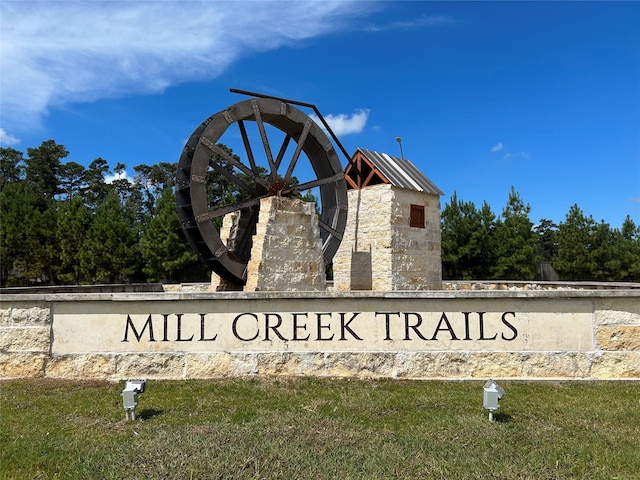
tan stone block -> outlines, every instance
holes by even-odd
[[[8,303],[5,307],[3,303],[1,308],[0,306],[0,326],[7,326],[11,325],[11,309],[8,305]]]
[[[391,377],[394,369],[394,362],[395,354],[391,353],[364,353],[338,352],[325,354],[325,371],[327,375],[340,377],[347,376],[355,376],[363,378],[378,377]]]
[[[599,352],[594,355],[591,366],[591,377],[595,379],[640,379],[640,351],[635,351],[631,352]]]
[[[620,325],[635,325],[640,326],[640,299],[636,296],[628,298],[597,298],[595,304],[595,309],[594,313],[595,323],[599,325],[607,324]]]
[[[120,379],[141,377],[142,378],[171,379],[180,379],[184,378],[185,370],[185,358],[184,354],[178,353],[149,353],[147,354],[124,354],[116,356],[116,369],[115,376]]]
[[[523,367],[521,354],[512,352],[496,352],[494,353],[471,353],[469,356],[469,366],[470,376],[476,378],[512,378],[521,377]]]
[[[43,303],[22,302],[11,304],[7,302],[2,304],[2,310],[3,314],[0,318],[1,322],[0,325],[18,325],[31,326],[46,325],[50,324],[51,315],[49,306]]]
[[[632,326],[621,325],[617,326],[599,326],[596,335],[596,342],[602,350],[640,350],[640,326]]]
[[[393,376],[399,378],[424,379],[461,379],[469,377],[468,356],[466,352],[404,352],[396,354],[394,372]]]
[[[526,378],[588,378],[590,375],[590,363],[586,354],[578,352],[537,352],[535,353],[525,353],[521,354],[522,368],[522,376]]]
[[[323,375],[325,364],[324,354],[320,352],[312,352],[310,353],[302,353],[297,355],[296,360],[297,361],[296,366],[295,375],[303,375],[307,376],[312,375]]]
[[[256,375],[258,372],[258,353],[238,353],[233,355],[232,354],[230,376],[237,376]]]
[[[0,327],[0,351],[11,352],[37,352],[48,353],[50,345],[50,327]]]
[[[53,378],[101,379],[109,379],[113,377],[116,371],[116,364],[114,356],[109,354],[88,354],[84,355],[73,355],[55,356],[48,361],[45,370],[46,376]]]
[[[185,378],[209,378],[224,377],[228,376],[231,370],[232,356],[226,352],[218,352],[214,353],[188,354],[185,358]]]
[[[21,354],[0,353],[0,378],[24,378],[43,377],[44,373],[47,356],[43,354]]]
[[[296,354],[289,352],[274,352],[272,353],[262,353],[257,355],[257,373],[261,375],[270,376],[294,376],[299,375],[300,354]]]

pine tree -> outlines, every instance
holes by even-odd
[[[495,216],[485,201],[482,208],[479,212],[472,202],[464,202],[458,199],[455,191],[450,202],[443,210],[441,223],[442,229],[442,256],[443,278],[465,280],[486,278],[494,261],[493,233]]]
[[[107,161],[101,158],[97,158],[90,163],[88,169],[85,171],[84,176],[86,187],[83,197],[86,204],[93,210],[105,200],[111,188],[110,186],[106,184],[105,177],[110,171]]]
[[[529,218],[530,206],[525,204],[519,195],[512,186],[507,204],[503,210],[501,220],[496,223],[495,238],[497,250],[497,260],[492,269],[492,277],[496,279],[521,280],[530,280],[535,279],[537,258],[536,254],[535,241],[532,229],[533,225]]]
[[[617,279],[621,281],[627,281],[636,282],[640,281],[640,226],[636,226],[634,222],[628,214],[619,232],[617,232],[614,256],[619,259],[620,264]]]
[[[6,184],[17,182],[23,178],[24,162],[23,153],[12,148],[0,148],[0,192]]]
[[[557,255],[558,244],[557,243],[557,226],[553,221],[546,219],[541,219],[538,224],[533,229],[536,241],[536,252],[542,261],[547,262],[551,262]]]
[[[575,203],[565,217],[565,221],[560,223],[557,234],[558,246],[558,253],[553,265],[555,269],[563,280],[591,280],[593,268],[591,264],[590,251],[592,244],[592,235],[595,228],[595,223],[592,217],[586,217],[581,209]]]
[[[85,186],[85,171],[84,167],[76,162],[67,162],[60,167],[59,192],[62,194],[64,199],[68,200],[76,196],[79,196]]]
[[[82,273],[90,282],[107,283],[127,283],[136,279],[136,275],[140,267],[140,258],[138,246],[138,229],[134,221],[131,211],[121,205],[117,192],[113,189],[107,196],[103,204],[99,205],[87,234],[80,257],[80,262]]]
[[[149,281],[176,281],[189,272],[197,272],[203,269],[196,256],[187,243],[176,210],[173,192],[171,187],[166,187],[159,196],[155,210],[156,214],[148,223],[140,242],[141,253],[145,264],[143,270]]]
[[[57,257],[55,253],[57,249],[55,239],[51,238],[50,232],[55,231],[56,212],[54,207],[51,203],[44,200],[41,194],[25,181],[20,181],[5,185],[0,194],[0,215],[2,219],[0,223],[0,257],[2,265],[1,281],[3,285],[26,285],[34,283],[48,283],[55,275]]]
[[[89,226],[89,212],[87,208],[79,197],[75,197],[61,204],[58,213],[57,229],[56,229],[59,248],[60,270],[57,276],[59,280],[65,283],[80,283],[81,278],[80,257]]]
[[[589,250],[589,263],[591,267],[590,278],[600,281],[612,281],[618,279],[621,264],[619,259],[615,254],[618,232],[612,231],[608,223],[603,220],[595,226],[592,235],[592,241]]]
[[[69,153],[63,145],[59,145],[53,140],[48,140],[43,142],[38,148],[27,148],[28,157],[26,160],[26,180],[38,188],[42,195],[49,200],[53,199],[60,191],[59,181],[62,168],[61,159],[65,158]]]

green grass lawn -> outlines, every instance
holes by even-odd
[[[303,378],[289,379],[244,378],[200,381],[148,381],[146,392],[140,395],[136,421],[126,421],[120,395],[123,384],[42,380],[0,381],[0,478],[155,479],[271,478],[314,479],[396,478],[453,479],[491,478],[508,479],[587,479],[640,478],[640,382],[554,383],[499,382],[507,392],[493,424],[482,406],[482,382],[378,381]]]

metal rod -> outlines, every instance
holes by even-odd
[[[349,155],[320,112],[314,104],[269,95],[237,89],[231,88],[229,92],[262,98],[268,98],[277,100],[283,102],[301,106],[311,108],[334,140],[349,163],[352,163],[351,159]]]

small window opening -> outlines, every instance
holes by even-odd
[[[411,204],[410,207],[410,227],[425,228],[425,214],[423,205],[419,205]]]

